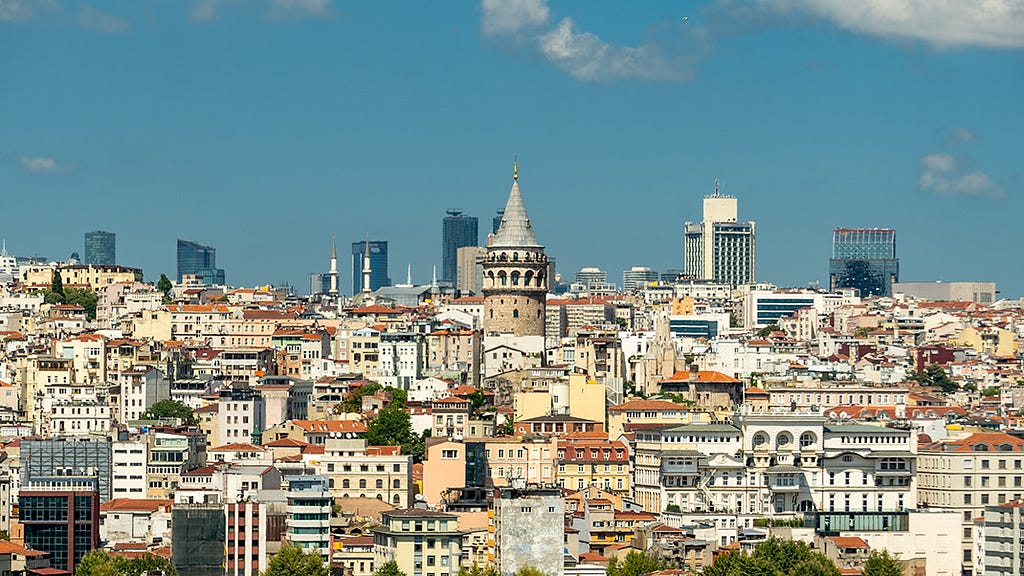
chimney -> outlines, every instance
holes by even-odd
[[[699,369],[697,363],[691,363],[689,366],[689,381],[695,381],[699,380]]]

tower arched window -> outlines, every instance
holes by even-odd
[[[519,316],[519,311],[518,309],[514,309],[513,312],[513,318],[518,318]]]
[[[532,285],[533,276],[533,272],[528,270],[525,274],[524,281],[524,286],[528,287]]]
[[[382,489],[383,487],[383,480],[381,479],[377,479],[376,482],[376,488],[378,489]]]
[[[359,488],[361,489],[365,489],[366,487],[366,480],[364,479],[360,479],[359,482]]]
[[[518,286],[519,284],[520,277],[520,273],[517,271],[515,271],[511,273],[511,284],[514,286]]]
[[[517,252],[513,252],[512,255],[512,261],[519,261],[519,253]]]
[[[507,284],[507,277],[505,272],[501,270],[498,274],[499,282],[501,286],[506,286]]]

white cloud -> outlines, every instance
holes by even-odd
[[[592,81],[636,78],[650,80],[668,80],[686,78],[686,74],[665,59],[657,48],[647,45],[632,47],[613,46],[601,40],[599,36],[588,32],[579,32],[571,18],[563,18],[555,29],[539,37],[540,52],[556,66],[566,71],[575,78]]]
[[[59,10],[60,6],[53,0],[0,0],[0,22],[13,22],[29,20],[42,13],[47,13]]]
[[[127,32],[132,27],[128,21],[100,11],[92,7],[83,5],[80,10],[78,16],[78,23],[81,27],[100,32],[113,34]]]
[[[66,170],[59,166],[55,159],[50,157],[29,157],[23,156],[18,159],[20,165],[25,171],[33,173],[57,173]]]
[[[951,133],[951,138],[955,141],[964,142],[968,142],[974,140],[974,134],[969,130],[965,128],[957,128]]]
[[[194,22],[210,22],[219,19],[222,8],[230,4],[250,4],[257,7],[264,19],[275,20],[312,17],[317,18],[328,18],[332,16],[331,8],[332,0],[194,0],[189,10],[189,19]]]
[[[553,28],[549,26],[550,11],[547,0],[481,0],[481,27],[485,35],[513,40],[521,44],[535,47],[542,56],[558,68],[567,72],[575,78],[587,81],[607,81],[627,79],[662,80],[677,80],[691,77],[685,64],[697,58],[667,58],[658,44],[649,42],[636,46],[619,46],[604,41],[597,34],[579,30],[573,18],[564,17]],[[697,38],[700,32],[688,28],[685,34],[675,34],[670,41],[677,42],[688,33]]]
[[[489,36],[506,35],[514,35],[525,29],[540,27],[547,24],[550,12],[546,0],[482,0],[481,6],[482,14],[481,21],[483,32]]]
[[[839,27],[856,32],[888,38],[923,41],[939,48],[969,46],[996,48],[1024,48],[1024,0],[758,0],[762,5],[781,12],[803,13],[828,20]]]
[[[959,169],[960,162],[949,153],[937,153],[924,156],[919,162],[922,170],[918,182],[920,190],[946,195],[955,195],[996,198],[1006,198],[1006,191],[987,174],[981,171],[965,172]]]

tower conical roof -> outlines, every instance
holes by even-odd
[[[488,245],[494,247],[540,247],[536,239],[519,190],[517,171],[516,171],[510,194],[497,232],[489,240]]]

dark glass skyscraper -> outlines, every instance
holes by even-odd
[[[896,255],[895,229],[858,229],[838,228],[833,231],[833,252],[829,266],[830,286],[833,290],[843,288],[857,288],[862,296],[891,296],[893,283],[898,281],[899,264]]]
[[[459,248],[478,245],[478,235],[479,225],[478,218],[467,215],[457,210],[449,210],[443,221],[442,260],[442,280],[454,284],[457,276],[457,252]]]
[[[493,218],[492,225],[492,233],[497,234],[499,228],[504,215],[504,209],[499,209],[496,214]]]
[[[116,262],[116,234],[109,232],[97,230],[85,233],[84,238],[84,264],[89,265],[114,265]]]
[[[225,271],[216,267],[216,248],[202,245],[192,241],[177,239],[177,276],[178,282],[182,281],[185,274],[202,276],[206,284],[221,285],[225,283]]]
[[[367,244],[369,245],[371,274],[370,275],[370,290],[374,291],[383,286],[391,286],[391,280],[388,274],[388,241],[361,241],[352,243],[352,278],[353,294],[357,294],[363,290],[363,260]]]

